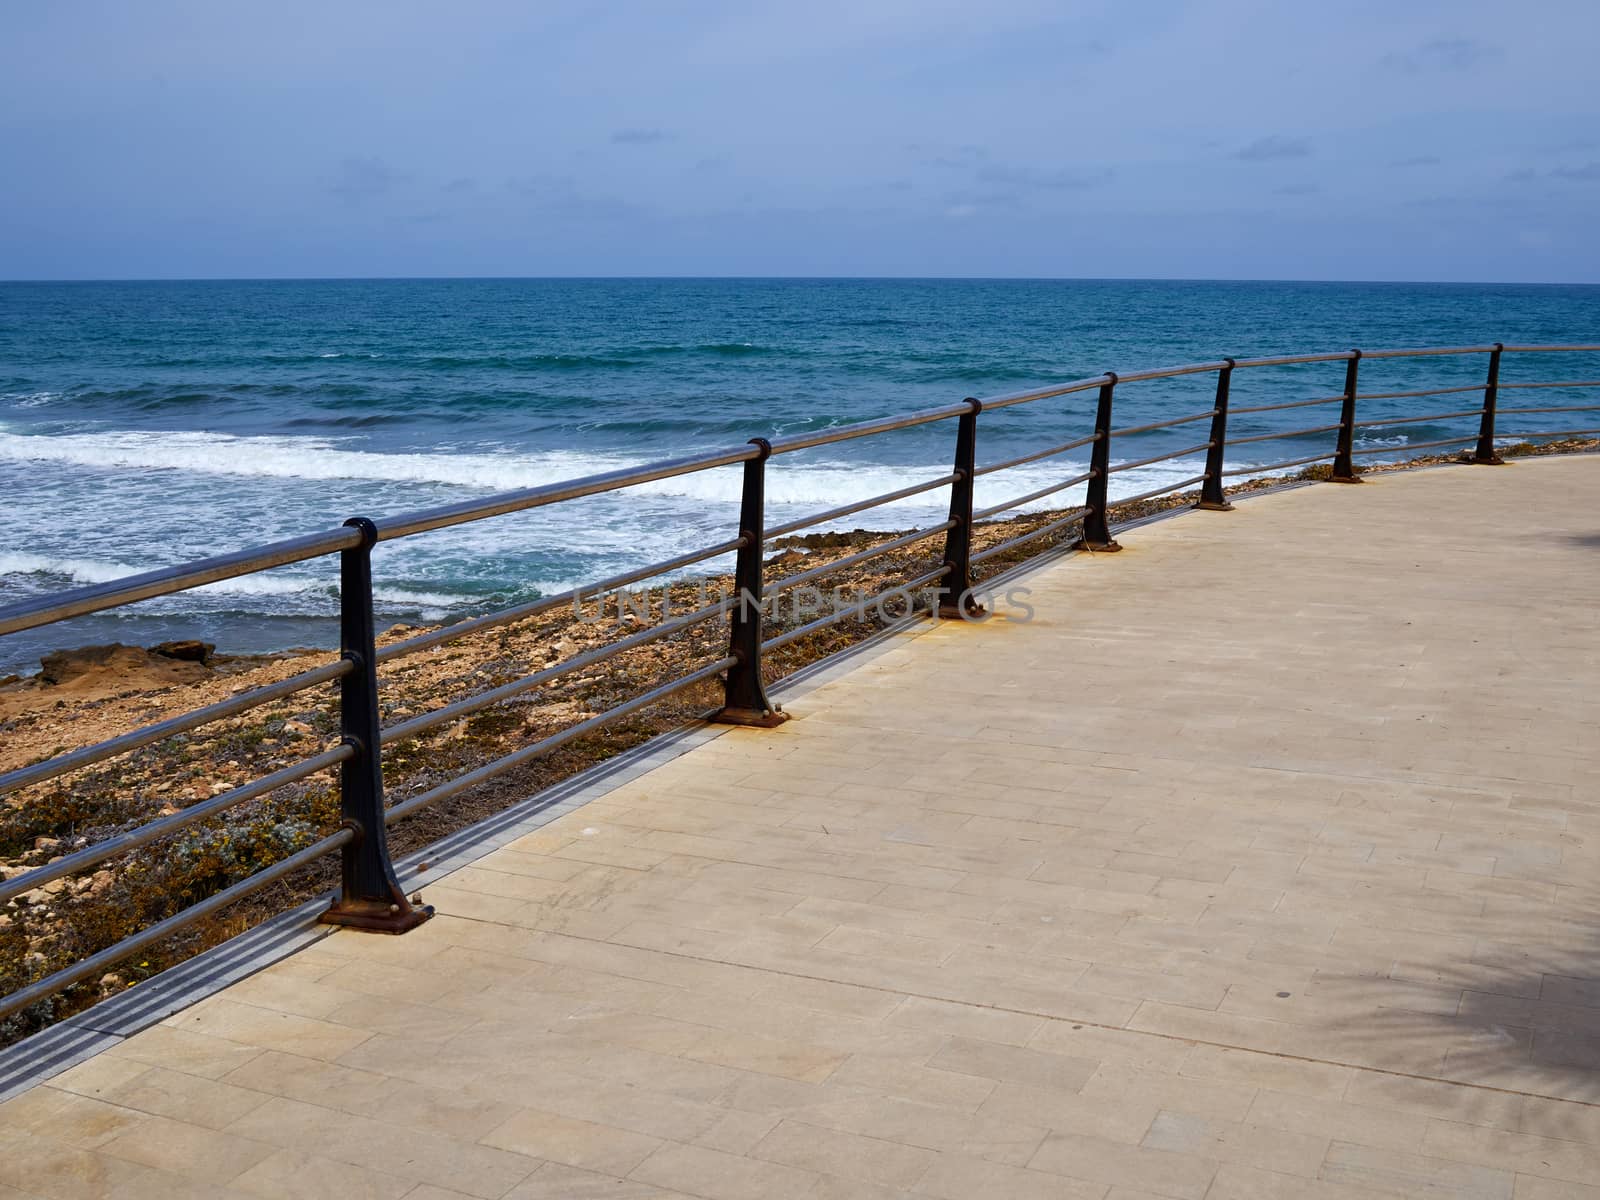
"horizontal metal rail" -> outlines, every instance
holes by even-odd
[[[1600,352],[1600,344],[1548,344],[1544,345],[1505,345],[1501,348],[1506,352]]]
[[[975,564],[990,559],[1018,546],[1037,539],[1071,525],[1081,523],[1084,517],[1094,510],[1087,508],[1079,508],[1045,525],[992,546],[971,556],[971,562]]]
[[[1091,434],[1042,450],[1033,452],[1007,460],[977,468],[974,472],[975,478],[1063,453],[1097,441],[1099,434]]]
[[[1500,407],[1497,412],[1502,415],[1507,414],[1537,414],[1563,412],[1600,411],[1600,405],[1581,405],[1577,406],[1539,407]]]
[[[1113,474],[1150,465],[1211,448],[1212,443],[1208,441],[1189,447],[1110,467],[1107,474]]]
[[[1230,415],[1234,416],[1277,411],[1342,402],[1345,398],[1343,394],[1333,396],[1262,405],[1230,407]]]
[[[960,475],[952,473],[940,478],[887,493],[856,503],[844,505],[824,512],[809,515],[768,529],[764,536],[764,541],[768,542],[807,527],[882,505],[900,499],[926,492],[958,481]]]
[[[344,846],[357,836],[352,828],[341,828],[328,836],[134,935],[0,999],[0,1020],[79,982],[108,970],[120,962],[202,919],[316,861],[331,852]]]
[[[1135,503],[1200,483],[1209,478],[1205,472],[1193,477],[1131,496],[1116,499],[1110,503],[1113,510],[1118,506]]]
[[[1518,389],[1563,388],[1594,387],[1600,386],[1600,380],[1587,380],[1583,381],[1525,382],[1503,382],[1498,384],[1499,390]]]
[[[240,713],[252,710],[264,704],[340,678],[354,669],[349,661],[342,660],[291,677],[274,684],[251,690],[226,700],[114,738],[0,775],[0,795],[70,772]]]
[[[1264,472],[1329,460],[1337,457],[1333,452],[1269,464],[1247,466],[1226,470],[1221,473],[1224,478]]]
[[[1403,452],[1449,445],[1457,445],[1477,441],[1477,434],[1468,435],[1417,443],[1411,443],[1401,446],[1376,447],[1352,450],[1352,455],[1361,455]]]
[[[832,560],[769,585],[764,589],[769,595],[802,585],[909,545],[953,528],[958,523],[954,520],[948,519],[936,525],[920,529],[837,560]]]
[[[405,513],[377,522],[378,541],[387,541],[487,518],[535,508],[746,461],[758,457],[761,451],[755,446],[749,444],[719,452],[658,462],[500,494],[483,499]]]
[[[1029,502],[1088,481],[1094,477],[1095,472],[1091,470],[1061,482],[1012,499],[1006,502],[979,510],[972,514],[974,520],[980,520]]]
[[[940,421],[969,414],[974,411],[972,401],[963,401],[959,403],[898,416],[846,425],[833,430],[772,440],[770,444],[772,455],[783,454]]]
[[[304,561],[353,547],[361,540],[358,530],[342,527],[137,575],[36,598],[0,609],[0,635],[12,633],[281,566]]]
[[[1342,427],[1338,422],[1328,425],[1281,433],[1270,433],[1229,439],[1225,444],[1229,447],[1243,444],[1297,437],[1336,430]]]
[[[1236,360],[1233,365],[1237,368],[1255,368],[1329,362],[1346,361],[1355,356],[1353,350],[1327,353],[1272,356],[1247,360]]]
[[[454,640],[471,633],[525,619],[570,603],[576,605],[586,597],[599,597],[636,582],[673,571],[705,560],[736,551],[744,546],[746,540],[742,536],[717,545],[690,552],[679,557],[618,574],[590,585],[583,586],[479,617],[461,621],[377,650],[377,659],[380,663]]]
[[[1141,433],[1179,425],[1216,416],[1217,410],[1213,408],[1202,412],[1180,417],[1112,430],[1109,436],[1116,437]]]
[[[149,844],[214,815],[351,759],[356,752],[349,744],[341,744],[302,762],[200,802],[178,812],[101,841],[53,862],[0,882],[0,904],[59,878],[80,872],[118,855]]]
[[[1585,436],[1600,433],[1600,429],[1580,429],[1578,430],[1505,433],[1497,434],[1496,440],[1515,438],[1525,439],[1530,438],[1552,438]]]
[[[868,609],[896,595],[909,592],[913,589],[942,578],[948,572],[948,564],[942,565],[903,584],[892,587],[869,598],[848,606],[784,633],[761,644],[763,652],[781,647],[839,621],[852,616],[863,617]]]
[[[1359,421],[1355,423],[1355,428],[1371,428],[1407,424],[1419,424],[1430,421],[1482,416],[1482,408],[1475,409],[1431,414],[1424,414],[1395,418]]]
[[[674,681],[651,690],[633,699],[545,738],[531,745],[393,806],[386,811],[385,824],[391,824],[422,808],[469,789],[532,760],[570,741],[621,717],[657,702],[691,685],[709,678],[737,663],[737,657],[727,656]]]
[[[385,745],[415,736],[536,688],[550,681],[605,661],[617,655],[664,638],[724,614],[733,601],[723,600],[670,621],[665,621],[630,636],[575,656],[557,665],[398,723],[383,730],[381,741]]]
[[[983,406],[986,411],[999,409],[1073,393],[1095,389],[1110,381],[1108,375],[1103,374],[1092,377],[1076,380],[1044,388],[983,399]]]
[[[1468,392],[1484,392],[1486,387],[1484,383],[1409,391],[1358,393],[1355,397],[1357,401],[1396,398],[1409,398]]]
[[[1403,348],[1360,352],[1362,359],[1412,357],[1446,356],[1485,353],[1490,353],[1496,349],[1496,345],[1476,345],[1478,346],[1426,348]]]

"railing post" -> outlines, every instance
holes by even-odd
[[[1219,371],[1214,402],[1214,413],[1211,426],[1206,465],[1206,476],[1202,483],[1201,496],[1196,508],[1215,511],[1230,511],[1234,508],[1225,498],[1223,487],[1224,452],[1227,433],[1227,414],[1232,371],[1235,364],[1235,358],[1227,357],[1223,360],[1227,365]]]
[[[1358,389],[1359,364],[1362,352],[1356,348],[1347,362],[1345,386],[1336,446],[1336,455],[1331,477],[1333,482],[1348,483],[1358,483],[1363,482],[1356,473],[1353,462],[1353,448],[1356,398]]]
[[[971,411],[959,417],[953,473],[957,476],[951,487],[949,519],[955,523],[946,533],[943,557],[945,573],[941,582],[938,615],[941,619],[972,619],[982,615],[984,610],[971,593],[972,584],[970,563],[973,502],[976,465],[976,422],[983,405],[976,399],[968,397],[965,402],[971,406]]]
[[[1118,377],[1116,373],[1107,371],[1108,382],[1102,385],[1099,392],[1095,431],[1096,438],[1091,454],[1091,475],[1087,487],[1086,506],[1089,510],[1084,519],[1083,534],[1077,544],[1079,548],[1103,552],[1119,551],[1122,547],[1110,535],[1107,514],[1107,497],[1112,419],[1113,393]]]
[[[740,536],[744,541],[736,556],[735,585],[737,593],[732,604],[730,624],[730,655],[739,660],[726,671],[724,707],[711,718],[717,722],[758,727],[774,727],[789,717],[767,698],[761,676],[764,530],[764,472],[772,445],[764,438],[750,439],[760,452],[755,458],[745,461],[740,516]]]
[[[1490,354],[1478,442],[1472,459],[1473,463],[1485,465],[1504,465],[1504,460],[1494,451],[1498,382],[1503,343],[1496,342]]]
[[[340,679],[341,741],[355,752],[340,767],[340,796],[342,823],[357,834],[342,850],[341,894],[320,918],[321,922],[389,933],[403,933],[433,915],[432,907],[411,905],[394,873],[387,845],[383,791],[370,553],[378,532],[370,519],[358,517],[344,523],[361,531],[361,543],[340,553],[341,656],[354,667]]]

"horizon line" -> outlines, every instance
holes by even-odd
[[[505,275],[423,275],[235,276],[81,276],[0,278],[0,286],[23,284],[300,283],[507,282],[983,282],[1014,283],[1217,283],[1330,284],[1401,286],[1506,286],[1587,288],[1600,286],[1600,281],[1561,281],[1517,279],[1463,280],[1263,277],[1145,276],[868,275],[778,275],[756,274],[704,275],[683,274]]]

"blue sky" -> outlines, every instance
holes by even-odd
[[[249,5],[213,0],[6,0],[0,21],[0,278],[478,275],[951,275],[1600,281],[1600,5],[1572,0],[1339,3],[1178,0],[808,0],[804,3],[569,3],[564,0],[285,0]]]

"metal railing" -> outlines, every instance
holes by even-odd
[[[388,825],[699,683],[722,676],[724,702],[715,720],[753,726],[773,726],[786,718],[767,697],[763,656],[892,594],[937,583],[941,616],[972,616],[981,610],[974,596],[973,567],[1047,536],[1079,527],[1078,546],[1102,551],[1119,549],[1109,525],[1108,481],[1111,475],[1205,451],[1204,472],[1118,501],[1123,505],[1200,485],[1199,508],[1227,510],[1223,479],[1331,461],[1333,481],[1358,482],[1354,457],[1395,451],[1396,447],[1357,448],[1356,430],[1436,420],[1479,419],[1472,435],[1405,445],[1404,451],[1471,443],[1473,463],[1498,463],[1495,445],[1506,438],[1557,438],[1599,433],[1595,428],[1501,435],[1497,416],[1600,412],[1600,404],[1498,409],[1498,392],[1511,389],[1600,387],[1600,380],[1501,382],[1499,373],[1506,354],[1600,353],[1600,345],[1495,345],[1340,352],[1210,362],[1102,375],[1018,393],[955,404],[772,441],[757,437],[740,446],[379,519],[355,516],[336,528],[0,608],[0,636],[323,556],[338,555],[340,566],[340,659],[167,720],[0,774],[2,796],[326,684],[339,686],[340,742],[295,764],[0,882],[0,903],[152,843],[288,785],[337,768],[341,825],[318,841],[129,937],[0,998],[0,1020],[67,988],[334,851],[340,852],[341,888],[323,921],[398,934],[427,919],[432,910],[409,901],[395,875],[387,844]],[[744,471],[737,536],[572,590],[449,625],[376,648],[371,550],[382,542],[736,464]],[[493,688],[383,728],[379,721],[378,666],[483,630],[525,620],[566,604],[676,572],[733,552],[737,601],[714,603]],[[644,693],[392,806],[384,800],[382,749],[656,640],[728,616],[728,653]],[[948,474],[766,528],[765,472],[773,457],[947,421],[957,422],[952,468]],[[763,550],[776,537],[948,486],[948,518],[777,581],[765,580]],[[941,563],[887,593],[762,640],[763,599],[943,534]],[[1340,420],[1295,430],[1228,437],[1230,386],[1240,370],[1344,362],[1344,386],[1338,394],[1233,408],[1233,417],[1339,403]],[[980,414],[1086,392],[1097,394],[1093,432],[987,466],[975,462]],[[1183,416],[1114,428],[1117,390],[1135,383],[1204,374],[1217,378],[1212,407]],[[1400,391],[1359,392],[1360,365],[1368,360],[1487,355],[1483,382]],[[975,479],[1088,446],[1089,470],[974,512]],[[1079,485],[1088,485],[1083,505],[974,554],[973,524]],[[1358,422],[1359,402],[1475,393],[1483,397],[1478,408]],[[1181,449],[1112,464],[1118,440],[1208,419],[1208,438]],[[1332,450],[1271,463],[1224,467],[1226,448],[1334,433]]]

